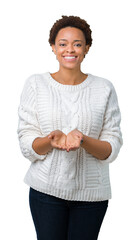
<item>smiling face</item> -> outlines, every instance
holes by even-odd
[[[67,27],[60,29],[56,37],[55,41],[55,45],[52,45],[52,49],[56,56],[58,61],[59,61],[60,67],[68,68],[71,69],[80,68],[80,65],[83,60],[85,55],[88,51],[89,49],[89,45],[86,45],[86,42],[85,37],[83,33],[80,29],[73,27]]]

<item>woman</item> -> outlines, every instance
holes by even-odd
[[[116,92],[112,84],[109,80],[89,74],[86,74],[81,71],[81,63],[88,52],[92,43],[91,30],[86,21],[76,16],[61,16],[63,17],[55,22],[50,31],[49,42],[56,57],[59,63],[59,71],[52,74],[48,72],[41,74],[36,74],[32,75],[26,80],[21,97],[19,108],[19,117],[18,134],[21,150],[24,156],[31,161],[31,165],[24,179],[25,182],[30,186],[29,197],[30,208],[37,235],[37,240],[94,240],[98,238],[99,232],[108,206],[108,202],[111,197],[111,190],[109,176],[109,164],[115,160],[123,143],[120,127],[121,117]]]

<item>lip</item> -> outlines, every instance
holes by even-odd
[[[76,58],[78,56],[72,55],[65,55],[62,57],[75,57]]]
[[[64,60],[68,62],[72,62],[76,60],[77,58],[77,56],[71,55],[66,55],[62,57],[64,58]],[[74,58],[69,58],[69,59],[66,57],[72,57]]]

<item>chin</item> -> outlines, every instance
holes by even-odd
[[[77,66],[66,66],[62,65],[64,66],[60,65],[62,68],[72,70],[79,68],[78,69],[80,68]]]
[[[74,69],[77,69],[78,68],[79,70],[80,64],[75,64],[69,63],[67,64],[60,64],[59,63],[60,67],[67,69],[72,69],[70,70]]]

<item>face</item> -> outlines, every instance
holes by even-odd
[[[72,27],[68,27],[60,29],[56,37],[55,41],[55,45],[52,45],[52,49],[56,56],[58,61],[59,61],[60,67],[63,67],[71,69],[78,68],[79,68],[81,63],[83,60],[85,55],[88,51],[89,49],[89,45],[86,45],[86,42],[85,37],[83,33],[80,29]]]

